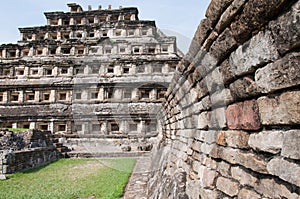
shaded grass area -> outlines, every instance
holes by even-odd
[[[116,199],[122,196],[124,188],[133,169],[135,163],[135,159],[123,158],[121,159],[62,159],[48,165],[35,169],[10,175],[8,180],[0,181],[0,198],[11,199],[62,199],[85,198],[92,196],[105,199]]]

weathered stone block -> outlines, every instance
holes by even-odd
[[[289,91],[291,92],[286,92],[282,94],[279,96],[271,98],[267,97],[262,97],[257,100],[259,110],[260,117],[263,125],[271,125],[286,124],[295,125],[300,123],[300,106],[299,102],[300,96],[300,91]]]
[[[190,171],[188,177],[189,180],[199,180],[198,174],[196,172],[192,171]]]
[[[2,165],[2,172],[3,174],[10,173],[11,172],[9,166],[10,165]]]
[[[215,179],[218,175],[218,173],[214,170],[208,168],[204,168],[204,170],[201,176],[200,177],[200,183],[202,187],[207,188],[214,188],[215,186]]]
[[[182,160],[180,161],[186,162],[188,158],[187,154],[183,152],[180,151],[182,150],[177,150],[176,157],[177,160]],[[182,165],[178,165],[179,167]]]
[[[183,138],[186,138],[188,140],[194,139],[193,138],[196,134],[197,133],[196,130],[188,129],[184,129],[180,131],[176,134],[181,137],[181,142]]]
[[[238,199],[260,199],[261,197],[260,195],[253,191],[248,189],[243,188],[239,193],[238,195]]]
[[[256,35],[250,40],[241,46],[239,46],[237,50],[232,53],[229,59],[229,63],[232,70],[234,74],[238,76],[248,74],[253,72],[262,65],[274,60],[278,59],[279,55],[276,46],[274,46],[274,42],[270,30],[265,32],[261,32]]]
[[[203,164],[208,168],[216,170],[217,168],[217,161],[210,157],[205,157],[203,161]]]
[[[214,56],[207,52],[202,50],[202,51],[198,53],[197,58],[196,56],[194,60],[198,63],[194,65],[198,66],[197,67],[201,75],[204,76],[210,72],[211,70],[217,66],[218,61]]]
[[[210,95],[212,106],[216,107],[220,106],[224,106],[229,104],[233,102],[233,98],[230,90],[225,88],[220,88],[219,90],[215,92],[211,95]]]
[[[290,158],[299,160],[300,158],[300,130],[291,130],[283,133],[283,145],[281,153],[282,156]]]
[[[299,179],[300,173],[300,165],[295,163],[289,162],[288,161],[281,158],[273,158],[267,165],[267,169],[269,173],[279,177],[280,178],[288,182],[296,185],[296,186],[300,187],[300,177]]]
[[[201,146],[200,152],[201,151],[203,153],[208,155],[211,154],[216,146],[215,144],[211,144],[203,143]]]
[[[218,146],[215,144],[208,144],[204,143],[201,145],[200,152],[200,153],[205,154],[214,158],[219,158],[218,150]],[[205,159],[207,157],[204,157],[204,161]]]
[[[235,76],[229,63],[229,59],[226,59],[226,60],[222,62],[219,68],[220,71],[222,75],[222,79],[224,83],[225,84],[223,85],[228,84],[234,80],[235,78]]]
[[[180,118],[177,119],[179,120],[175,121],[177,122],[173,124],[176,125],[172,128],[170,129],[175,129],[176,126],[176,129],[185,129],[185,125],[184,120],[183,120]]]
[[[213,43],[218,37],[219,36],[217,32],[216,31],[212,31],[206,39],[202,46],[202,49],[206,51],[209,51],[210,48]]]
[[[182,89],[184,88],[180,88],[176,94],[175,93],[175,98],[179,101],[184,98],[185,94],[189,91]]]
[[[179,141],[174,141],[174,148],[180,150],[182,152],[186,152],[188,147],[186,143]]]
[[[223,176],[225,177],[229,177],[230,168],[230,164],[227,163],[223,161],[217,163],[217,168],[216,168],[219,173]]]
[[[206,155],[202,154],[198,153],[200,152],[194,151],[193,152],[192,158],[197,161],[202,161],[203,157],[204,156]]]
[[[182,121],[184,125],[184,129],[196,129],[196,125],[195,122],[192,117],[186,117],[188,118],[183,118]]]
[[[218,192],[214,191],[215,190],[204,189],[200,189],[200,193],[199,196],[198,196],[195,198],[190,198],[193,199],[204,198],[215,199],[219,199]]]
[[[247,98],[258,95],[260,92],[259,93],[258,87],[255,81],[250,77],[244,77],[242,78],[237,80],[231,84],[230,83],[230,88],[231,94],[235,100]]]
[[[206,12],[205,16],[215,23],[216,23],[218,19],[225,10],[230,4],[233,0],[212,0],[209,5],[206,11]]]
[[[195,35],[190,44],[189,49],[187,53],[182,60],[176,67],[176,70],[180,72],[181,73],[188,67],[193,60],[193,57],[197,54],[201,47],[200,43],[201,41],[199,38],[199,42],[197,41],[198,39],[196,38],[195,37],[197,33],[195,33]],[[199,24],[198,28],[198,30],[200,26]]]
[[[190,156],[193,154],[193,150],[189,148],[187,150],[187,155]]]
[[[234,179],[238,181],[241,185],[245,185],[249,186],[254,187],[256,183],[258,183],[259,180],[257,178],[246,172],[242,169],[239,167],[232,167],[231,170],[231,174]]]
[[[187,79],[190,83],[194,83],[193,80],[192,76],[191,78],[192,75],[191,74],[195,71],[196,67],[194,64],[190,64],[184,72],[184,75],[186,75]]]
[[[267,1],[259,0],[251,0],[253,1],[248,1],[244,6],[243,12],[241,14],[234,23],[231,24],[231,28],[233,32],[235,38],[238,42],[242,43],[249,39],[252,35],[254,31],[260,30],[263,26],[266,23],[273,17],[277,15],[281,10],[284,4],[288,4],[289,0],[271,0]]]
[[[264,131],[257,134],[251,134],[249,138],[249,146],[256,150],[264,151],[267,152],[272,153],[274,154],[279,153],[282,148],[283,144],[283,133],[285,132],[279,131]]]
[[[188,66],[187,66],[181,62],[176,66],[176,71],[181,74],[185,71]]]
[[[189,104],[185,104],[181,103],[181,102],[186,101],[188,103],[188,98],[184,98],[184,100],[182,100],[179,105],[181,105],[183,107],[181,111],[181,117],[184,118],[188,117],[189,119],[191,118],[193,114],[193,110],[188,107],[185,107]],[[183,106],[184,105],[186,106]]]
[[[223,13],[220,18],[215,28],[215,30],[219,33],[223,31],[226,27],[229,27],[229,25],[234,19],[234,18],[240,10],[242,7],[247,1],[245,0],[234,0]]]
[[[220,71],[219,67],[218,67],[213,70],[213,71],[208,74],[207,75],[204,80],[205,80],[206,85],[208,89],[208,90],[211,94],[217,91],[221,88],[222,89],[224,89],[224,83],[222,77],[223,79],[222,73]]]
[[[196,87],[198,95],[198,99],[200,99],[204,97],[209,94],[207,84],[208,83],[204,80],[200,81],[199,83],[197,83]]]
[[[195,69],[191,75],[189,77],[191,80],[192,81],[195,83],[198,82],[203,78],[198,69]]]
[[[195,197],[195,199],[199,196],[200,192],[200,182],[197,180],[190,180],[192,181],[188,181],[186,185],[186,192],[188,195],[189,199],[194,199]]]
[[[216,141],[217,132],[212,130],[208,131],[200,131],[200,133],[198,137],[195,139],[198,139],[203,142],[210,144],[215,143]]]
[[[258,108],[257,104],[255,100],[249,100],[251,101],[246,101],[231,105],[227,107],[226,114],[227,124],[230,129],[234,129],[238,130],[242,129],[247,130],[256,130],[260,129],[261,125],[259,116],[258,112]]]
[[[202,143],[198,141],[194,141],[192,144],[191,148],[195,151],[200,152],[201,146]]]
[[[274,179],[261,179],[255,186],[254,188],[257,192],[261,194],[265,197],[272,198],[286,198],[297,199],[300,197],[295,193],[291,193],[285,186],[274,181]]]
[[[278,47],[278,51],[282,54],[283,54],[292,49],[299,47],[300,43],[300,28],[299,17],[300,3],[298,0],[292,7],[290,11],[286,13],[270,23],[269,25],[271,28],[272,34],[273,32],[275,42]],[[291,2],[286,3],[285,7],[288,7],[294,1],[289,1]]]
[[[227,178],[221,177],[220,176],[217,180],[216,186],[217,188],[218,189],[228,195],[232,197],[237,195],[239,191],[239,185],[238,183],[231,180]]]
[[[265,93],[269,93],[277,90],[294,86],[299,85],[300,85],[300,53],[293,53],[289,54],[283,58],[265,66],[265,67],[257,70],[255,76],[255,80],[260,90]]]
[[[204,41],[212,30],[212,21],[206,18],[207,19],[202,19],[198,27],[197,28],[196,32],[193,38],[193,40],[195,40],[199,46],[199,50]],[[195,55],[193,57],[197,54],[192,53],[194,54],[191,55]],[[189,49],[189,53],[191,50],[192,49]]]
[[[198,173],[199,173],[199,169],[200,170],[205,167],[202,165],[201,164],[199,161],[193,161],[191,167],[193,170],[194,171]]]
[[[189,97],[190,97],[189,101],[190,99],[190,103],[194,103],[197,102],[198,96],[197,89],[195,88],[191,88],[189,92],[190,93]]]
[[[221,34],[212,45],[210,48],[210,51],[213,56],[220,62],[222,60],[231,53],[231,51],[235,49],[238,45],[234,38],[233,39],[232,33],[229,28],[226,28]]]
[[[201,109],[202,110],[209,110],[212,106],[210,96],[205,96],[207,97],[202,98],[200,102],[201,102],[201,107],[200,105]]]
[[[170,103],[174,108],[175,104],[182,100],[185,94],[183,91],[184,90],[179,89],[175,96],[174,100],[171,100]]]
[[[199,114],[198,118],[198,122],[197,129],[207,129],[208,127],[209,121],[211,116],[211,112],[203,112]]]
[[[181,74],[177,82],[176,87],[178,86],[178,90],[179,89],[183,87],[188,88],[188,84],[189,82],[187,80],[187,76],[185,74]],[[185,89],[183,90],[187,90],[189,89]],[[186,83],[186,85],[183,84]]]
[[[225,146],[228,146],[236,148],[241,148],[241,149],[245,148],[249,148],[248,141],[249,135],[247,132],[239,131],[234,131],[231,130],[227,131],[219,131],[217,135],[217,144]]]
[[[192,60],[191,65],[196,66],[194,67],[199,68],[201,66],[202,60],[207,53],[208,52],[203,49],[200,49],[194,57],[192,57]]]
[[[238,164],[257,172],[262,173],[268,173],[266,166],[267,165],[266,161],[256,155],[252,153],[246,153],[236,149],[229,148],[219,147],[218,152],[219,157],[222,159],[227,161],[232,164]]]
[[[209,128],[218,129],[224,129],[226,126],[226,112],[224,107],[220,107],[222,108],[218,108],[211,111],[211,117],[209,123]]]

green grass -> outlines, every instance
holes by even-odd
[[[29,129],[25,128],[8,128],[9,131],[18,132],[26,131]]]
[[[62,159],[43,167],[10,175],[8,180],[0,181],[0,199],[66,199],[85,198],[92,196],[103,199],[116,199],[122,196],[124,188],[135,164],[135,160],[124,158],[122,159]]]

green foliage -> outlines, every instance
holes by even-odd
[[[23,128],[8,128],[9,131],[18,132],[26,131],[29,129]]]
[[[105,199],[116,199],[122,196],[124,188],[135,164],[135,159],[120,158],[122,159],[62,159],[48,165],[35,169],[10,175],[8,180],[0,181],[0,198],[11,199],[62,199],[85,198],[92,196]]]

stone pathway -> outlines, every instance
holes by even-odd
[[[149,180],[151,161],[150,157],[140,157],[135,160],[137,161],[135,167],[127,185],[125,189],[125,193],[123,197],[119,199],[147,199],[147,184]]]

